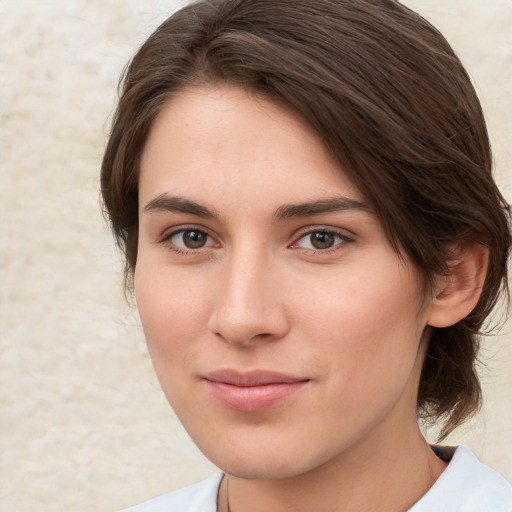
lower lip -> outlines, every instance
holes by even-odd
[[[227,407],[240,411],[247,412],[255,412],[264,410],[278,404],[291,395],[298,391],[307,384],[308,381],[301,381],[289,383],[274,383],[262,385],[250,386],[237,386],[230,384],[205,380],[208,386],[210,391],[217,400]]]

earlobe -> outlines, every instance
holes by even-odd
[[[488,248],[477,239],[463,241],[457,244],[453,251],[454,256],[453,261],[450,265],[450,271],[448,276],[439,277],[434,293],[427,318],[428,325],[435,327],[449,327],[469,315],[476,306],[480,297],[487,272],[488,262]]]

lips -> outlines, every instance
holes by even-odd
[[[255,370],[248,372],[241,372],[229,369],[212,371],[204,377],[204,381],[212,395],[223,405],[229,408],[244,412],[255,412],[264,410],[283,402],[286,398],[302,389],[310,380],[271,371]]]

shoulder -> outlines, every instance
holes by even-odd
[[[447,467],[434,485],[427,493],[409,512],[432,512],[432,510],[442,510],[448,512],[512,512],[512,486],[506,479],[493,469],[480,462],[468,447],[462,445],[456,448]]]
[[[164,494],[129,508],[123,510],[122,512],[172,512],[176,511],[183,512],[215,512],[217,508],[217,496],[218,488],[223,477],[223,473],[217,473],[207,479],[169,493]]]

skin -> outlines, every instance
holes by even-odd
[[[446,466],[432,452],[418,429],[416,395],[430,328],[440,311],[434,295],[425,292],[420,272],[405,258],[400,259],[390,244],[381,225],[314,131],[294,112],[280,104],[225,84],[182,91],[161,111],[152,128],[142,159],[139,188],[140,226],[135,282],[136,298],[151,357],[164,392],[189,434],[206,456],[227,473],[219,494],[219,509],[225,511],[228,482],[230,511],[407,511],[431,486]],[[242,372],[254,369],[275,370],[307,381],[300,389],[271,407],[252,412],[235,410],[216,400],[203,376],[224,367]],[[200,232],[204,245],[190,249],[191,231]],[[314,248],[312,234],[333,244],[326,248]],[[345,198],[341,208],[333,209],[333,199]],[[289,205],[316,204],[315,211]]]

